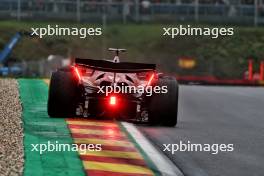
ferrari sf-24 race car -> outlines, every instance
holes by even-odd
[[[178,84],[175,77],[167,76],[157,72],[155,64],[120,62],[118,54],[126,49],[119,49],[109,48],[109,50],[115,52],[115,56],[112,61],[106,60],[102,60],[82,59],[76,58],[75,63],[70,66],[61,68],[52,73],[49,90],[48,103],[48,113],[50,117],[79,117],[100,119],[111,118],[139,123],[147,123],[153,125],[175,126],[177,124],[178,102]]]

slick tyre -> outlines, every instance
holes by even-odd
[[[68,70],[58,70],[52,74],[50,83],[48,101],[48,113],[50,117],[62,117],[62,118],[75,116],[76,100],[78,89],[78,81],[72,72]]]
[[[167,93],[165,93],[153,94],[150,100],[149,107],[149,123],[152,125],[162,125],[172,127],[176,126],[177,122],[178,110],[178,97],[179,87],[177,82],[175,78],[173,77],[163,77],[158,79],[157,86],[161,87],[163,86],[167,86]]]

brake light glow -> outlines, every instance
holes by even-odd
[[[76,68],[78,67],[74,67],[74,70],[79,80],[81,80],[81,76],[78,69]]]
[[[111,96],[110,99],[109,104],[112,105],[116,105],[116,97],[115,96]]]
[[[75,64],[75,69],[76,67],[78,71],[81,76],[83,76],[87,77],[88,75],[88,77],[92,76],[92,75],[94,72],[94,70],[90,68],[84,66],[76,65]]]
[[[147,84],[147,86],[151,85],[151,84],[153,80],[155,75],[153,74],[155,73],[153,73],[150,78]]]

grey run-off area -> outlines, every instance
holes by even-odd
[[[178,144],[180,140],[185,141],[189,140],[192,143],[203,144],[207,143],[212,144],[230,143],[234,144],[234,152],[221,152],[217,155],[213,155],[208,152],[177,152],[173,155],[168,152],[166,154],[183,172],[187,176],[260,176],[264,174],[264,120],[264,87],[257,88],[251,87],[234,87],[180,86],[179,113],[179,120],[177,128],[151,127],[139,126],[140,130],[155,144],[162,150],[164,148],[162,144],[174,143]]]

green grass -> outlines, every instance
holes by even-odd
[[[221,37],[214,39],[205,36],[201,37],[188,36],[178,37],[171,39],[163,36],[162,24],[129,24],[125,25],[119,24],[112,24],[107,26],[103,32],[104,36],[90,37],[83,39],[76,37],[47,37],[40,39],[25,38],[17,45],[12,54],[12,57],[22,60],[28,60],[46,58],[48,55],[53,54],[68,56],[99,59],[104,58],[112,58],[112,54],[106,52],[106,48],[111,47],[118,47],[127,48],[128,52],[123,55],[124,60],[128,61],[153,62],[158,64],[159,68],[168,72],[187,74],[206,75],[210,74],[222,77],[241,78],[244,72],[247,68],[247,57],[251,56],[255,58],[255,64],[264,59],[264,28],[239,27],[235,27],[235,35],[230,37]],[[63,27],[102,27],[98,24],[79,24],[60,22],[30,22],[0,21],[0,48],[4,47],[4,45],[12,36],[17,30],[30,30],[31,27],[38,27],[57,24]],[[182,56],[187,56],[197,58],[197,65],[195,69],[191,70],[182,70],[177,67],[177,59]],[[178,26],[176,24],[169,26]]]

